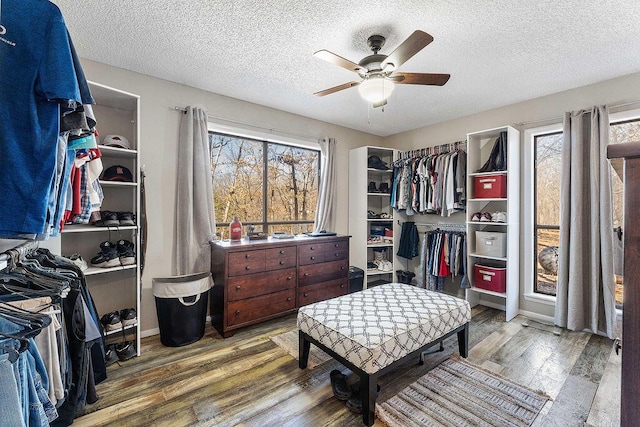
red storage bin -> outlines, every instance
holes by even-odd
[[[474,176],[474,198],[503,198],[507,197],[507,178],[506,174],[496,174],[494,175],[488,175]]]
[[[474,285],[479,288],[501,293],[506,293],[506,268],[492,267],[476,264],[474,267]]]

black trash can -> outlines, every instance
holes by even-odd
[[[212,285],[211,273],[203,273],[165,278],[156,278],[152,279],[153,293],[155,297],[160,334],[160,339],[163,345],[171,347],[178,347],[193,343],[201,339],[204,335],[206,320],[209,289]]]
[[[363,270],[359,268],[354,266],[349,266],[349,293],[351,293],[363,290],[364,272]]]

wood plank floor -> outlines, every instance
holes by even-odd
[[[180,348],[163,347],[157,336],[143,339],[141,356],[109,367],[107,380],[97,387],[100,398],[97,403],[87,406],[85,415],[75,420],[77,426],[115,425],[120,426],[164,425],[169,426],[362,426],[361,416],[352,413],[332,395],[328,373],[333,369],[348,370],[333,359],[311,370],[300,370],[295,359],[273,343],[268,337],[295,329],[295,314],[241,330],[233,337],[224,339],[208,324],[204,338],[196,343]],[[612,341],[589,333],[572,332],[534,322],[520,316],[506,323],[503,312],[478,306],[474,309],[470,333],[469,360],[528,387],[546,392],[554,400],[547,404],[534,426],[619,426],[620,359],[612,350]],[[383,377],[380,382],[382,390],[379,401],[386,400],[420,377],[457,350],[457,340],[446,339],[444,352],[430,352],[423,365],[412,365]]]

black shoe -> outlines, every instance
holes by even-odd
[[[330,377],[332,389],[334,395],[338,400],[345,401],[351,397],[352,393],[351,389],[348,384],[346,379],[347,377],[338,370],[332,370],[330,373]]]
[[[362,401],[360,393],[359,384],[358,384],[352,388],[353,397],[347,400],[346,405],[348,409],[355,413],[360,414],[362,413]],[[378,398],[380,393],[381,389],[379,385],[377,385],[376,399]]]
[[[108,366],[112,365],[114,363],[118,360],[118,356],[116,352],[116,348],[115,344],[108,344],[105,353],[105,365]]]
[[[136,356],[137,354],[135,347],[135,343],[132,341],[127,341],[122,343],[116,344],[116,353],[120,361],[128,360]]]
[[[135,215],[131,212],[117,212],[117,217],[120,226],[131,226],[135,225]]]
[[[137,322],[137,317],[136,310],[132,308],[127,308],[120,311],[120,317],[123,328],[124,327],[135,325]]]
[[[376,183],[374,182],[370,182],[368,186],[368,193],[374,193],[378,192],[377,188],[376,187]]]
[[[116,212],[106,211],[101,211],[100,214],[101,220],[96,222],[95,225],[100,226],[119,226],[120,224],[118,218],[118,216]]]
[[[101,322],[107,332],[118,330],[122,328],[122,324],[119,312],[116,311],[105,314],[101,319]]]
[[[136,255],[134,249],[134,245],[131,241],[125,240],[119,240],[116,244],[117,253],[119,261],[122,266],[131,265],[135,264],[136,260],[135,257]]]
[[[389,184],[387,183],[381,183],[378,191],[382,193],[390,193],[389,188]]]
[[[100,243],[100,253],[92,258],[91,259],[91,264],[95,267],[107,268],[112,267],[116,267],[120,265],[120,260],[118,256],[118,252],[114,244],[108,241]]]

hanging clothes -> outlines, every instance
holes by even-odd
[[[419,285],[429,290],[438,291],[444,291],[444,278],[449,276],[454,277],[462,276],[461,285],[462,288],[467,287],[466,273],[466,233],[457,231],[446,231],[438,229],[431,231],[425,232],[422,239],[421,258],[418,281]]]
[[[396,255],[408,259],[412,259],[419,254],[419,237],[418,232],[416,226],[414,222],[403,222],[402,227],[398,251]]]

